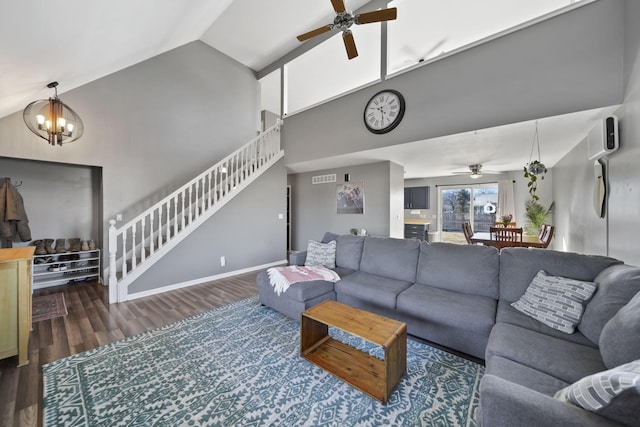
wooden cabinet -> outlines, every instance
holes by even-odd
[[[409,187],[404,189],[404,209],[430,209],[430,195],[429,186],[425,186],[423,187]]]
[[[33,288],[38,289],[89,280],[96,281],[100,281],[100,249],[75,252],[69,252],[58,254],[36,255],[33,259]]]
[[[413,238],[421,240],[426,240],[426,234],[428,230],[429,224],[405,224],[404,233],[405,238],[410,239],[408,238]]]
[[[0,359],[18,355],[18,365],[20,366],[28,364],[28,345],[32,319],[31,284],[31,265],[35,247],[31,246],[23,248],[0,249]]]

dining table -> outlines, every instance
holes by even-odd
[[[487,232],[476,232],[471,237],[471,242],[474,244],[482,244],[488,246],[492,246],[500,249],[504,247],[525,247],[544,248],[546,244],[537,237],[539,236],[523,235],[522,237],[522,241],[514,241],[496,240],[491,238],[491,233]]]

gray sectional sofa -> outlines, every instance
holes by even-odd
[[[410,334],[484,360],[487,369],[480,388],[479,424],[485,426],[565,426],[640,425],[639,389],[632,390],[609,407],[596,413],[553,397],[558,391],[587,376],[640,359],[640,268],[629,266],[616,259],[539,249],[509,248],[498,252],[493,247],[422,242],[415,240],[338,235],[327,233],[322,242],[336,241],[335,271],[342,277],[337,283],[318,281],[294,284],[280,295],[276,295],[265,271],[258,276],[257,282],[260,302],[297,320],[305,309],[327,299],[332,299],[405,322]],[[575,333],[561,332],[515,309],[511,304],[521,298],[540,269],[553,276],[595,283],[596,291],[588,301]],[[290,264],[304,265],[305,252],[291,254]]]

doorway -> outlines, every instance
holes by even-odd
[[[466,222],[471,223],[474,232],[489,232],[489,227],[495,224],[498,196],[498,183],[488,183],[486,184],[443,186],[438,187],[439,224],[440,240],[444,242],[462,244],[467,243],[462,230],[462,224]]]

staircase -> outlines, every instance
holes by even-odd
[[[270,128],[139,215],[117,229],[115,220],[109,220],[108,247],[109,256],[108,271],[109,297],[111,303],[128,301],[128,287],[148,269],[280,159],[285,155],[280,147],[280,135],[281,121]]]

